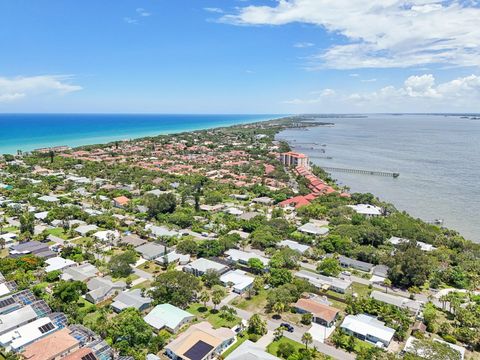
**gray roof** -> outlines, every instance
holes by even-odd
[[[306,223],[298,228],[298,230],[302,232],[311,234],[316,235],[324,235],[328,233],[329,231],[330,230],[326,227],[322,227],[315,225],[317,224],[310,223]]]
[[[118,241],[118,243],[121,244],[131,245],[135,247],[140,246],[146,243],[148,241],[146,240],[141,238],[137,235],[133,234],[129,235],[123,236]]]
[[[318,288],[325,286],[331,286],[340,289],[346,290],[350,287],[352,283],[350,280],[346,280],[332,277],[326,276],[308,271],[302,270],[295,273],[295,276],[301,278],[305,279]]]
[[[165,254],[165,251],[169,252],[168,251],[164,245],[161,245],[153,242],[149,242],[135,248],[135,250],[141,254],[145,257],[151,259],[158,257]]]
[[[185,266],[186,269],[194,269],[200,272],[204,273],[208,270],[212,269],[220,272],[228,268],[227,266],[204,258],[200,258],[196,260]]]
[[[387,293],[375,290],[371,293],[370,297],[381,302],[395,306],[399,308],[406,309],[413,313],[417,313],[421,308],[423,304],[421,302],[402,297]]]
[[[64,269],[62,278],[69,279],[76,281],[84,281],[95,276],[99,271],[96,267],[88,263],[86,263],[76,267],[72,267]]]
[[[141,289],[133,289],[135,290],[121,292],[119,295],[114,298],[114,302],[110,305],[115,309],[122,310],[129,307],[133,307],[139,309],[142,307],[151,303],[152,299],[148,297],[142,295]]]
[[[258,345],[249,340],[247,340],[232,352],[226,359],[231,360],[279,360],[279,358],[275,356],[270,354],[263,349]]]
[[[352,267],[353,268],[369,272],[373,267],[374,266],[373,264],[361,261],[340,255],[338,258],[339,261],[342,266]]]

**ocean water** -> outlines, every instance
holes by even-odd
[[[466,119],[459,116],[424,115],[369,115],[365,118],[322,118],[321,121],[336,123],[331,127],[319,127],[311,128],[307,131],[287,130],[279,134],[278,138],[289,141],[294,149],[309,155],[314,163],[322,166],[396,172],[400,173],[399,178],[394,178],[336,172],[332,174],[341,184],[349,186],[352,192],[370,192],[384,200],[393,203],[398,209],[407,211],[414,216],[430,221],[436,219],[443,219],[446,227],[457,230],[468,239],[480,242],[480,120]]]
[[[14,153],[18,150],[29,151],[37,148],[64,145],[77,146],[107,142],[163,134],[203,129],[268,120],[280,117],[279,115],[152,115],[82,114],[0,114],[0,154]]]

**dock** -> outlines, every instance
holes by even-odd
[[[344,168],[329,167],[325,167],[321,166],[321,168],[327,172],[340,172],[358,174],[369,175],[380,176],[397,178],[401,175],[400,174],[395,172],[375,171],[358,169]]]

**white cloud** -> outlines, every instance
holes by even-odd
[[[221,14],[225,12],[220,8],[212,7],[205,7],[204,10],[208,12],[214,13],[218,13]]]
[[[480,111],[480,76],[474,74],[438,84],[432,74],[409,76],[400,87],[389,85],[372,92],[341,93],[328,89],[324,90],[320,96],[309,98],[288,100],[283,103],[304,107],[313,104],[323,107],[325,106],[336,109],[333,111],[364,111],[369,112],[392,111],[431,111],[440,112],[445,111],[476,112]],[[318,112],[323,108],[317,108]]]
[[[138,24],[138,20],[136,19],[134,19],[130,17],[124,17],[124,19],[123,19],[126,23],[131,24]]]
[[[453,66],[480,66],[480,9],[476,3],[460,0],[275,0],[275,6],[246,6],[238,8],[237,13],[223,16],[220,21],[241,25],[283,25],[293,23],[304,23],[318,25],[327,31],[344,37],[348,42],[331,46],[322,53],[312,56],[309,65],[311,69],[326,67],[340,69],[406,67],[430,64],[443,64]]]
[[[77,91],[82,90],[82,87],[77,85],[73,85],[67,82],[71,79],[71,76],[47,75],[42,76],[22,77],[8,78],[0,77],[0,102],[11,102],[30,97],[47,94],[59,94],[61,95]]]
[[[316,44],[309,42],[299,42],[292,45],[296,48],[307,48],[312,47]]]
[[[151,13],[147,11],[143,8],[137,8],[136,11],[139,16],[145,17],[149,17],[151,14]]]
[[[362,79],[361,82],[367,83],[371,82],[375,82],[378,80],[375,78],[372,78],[368,79]]]

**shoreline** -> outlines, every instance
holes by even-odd
[[[297,141],[301,142],[298,135],[286,129],[277,133],[276,140],[286,141],[293,151],[304,153],[309,157],[311,162],[320,167],[355,168],[374,171],[378,170],[395,172],[400,171],[402,175],[398,183],[390,183],[386,179],[355,174],[350,174],[332,171],[332,175],[338,185],[347,186],[352,192],[371,193],[376,197],[393,205],[400,211],[404,211],[425,222],[443,228],[455,231],[464,238],[476,243],[480,243],[480,238],[476,234],[474,223],[469,219],[465,219],[460,210],[456,212],[450,209],[449,201],[432,200],[430,195],[420,190],[418,186],[413,185],[417,181],[435,181],[430,175],[425,179],[425,174],[431,174],[426,171],[418,174],[417,169],[409,169],[393,167],[386,167],[384,162],[377,167],[375,161],[376,157],[370,153],[366,155],[365,161],[356,165],[357,157],[351,154],[352,150],[345,151],[347,144],[343,143],[344,147],[332,146],[334,140],[341,141],[352,136],[351,132],[345,133],[345,139],[328,133],[322,138],[318,132],[314,134],[316,141],[322,144],[326,143],[328,148],[302,146]],[[390,159],[393,165],[398,158],[393,156]],[[320,153],[321,149],[327,149],[327,155]],[[344,124],[335,124],[345,131]],[[366,140],[360,139],[357,143],[366,144]],[[360,145],[359,153],[366,150]],[[459,203],[459,199],[454,199],[453,203]],[[376,147],[372,153],[376,156]],[[438,193],[442,193],[440,189],[436,189]],[[416,200],[408,200],[413,196]],[[312,141],[309,137],[306,141]],[[327,165],[329,161],[333,163]],[[282,136],[285,132],[286,136]],[[437,223],[440,219],[441,223]]]
[[[25,136],[19,140],[20,145],[10,144],[14,141],[10,141],[6,145],[0,146],[0,154],[8,154],[15,155],[19,149],[23,152],[31,152],[37,149],[44,148],[51,148],[59,146],[67,146],[73,148],[105,144],[117,141],[130,141],[150,137],[183,133],[229,127],[238,125],[253,124],[263,122],[273,121],[285,118],[290,115],[272,114],[273,115],[264,114],[254,115],[248,114],[242,115],[222,115],[224,114],[202,115],[162,114],[99,114],[74,114],[72,115],[87,118],[93,116],[107,117],[132,118],[138,116],[152,118],[157,117],[165,119],[173,120],[177,117],[212,117],[212,122],[211,126],[204,126],[207,124],[200,122],[197,124],[186,124],[183,128],[181,124],[174,128],[168,128],[168,124],[158,124],[159,129],[140,129],[132,127],[133,133],[128,129],[119,130],[123,133],[118,133],[118,129],[112,127],[110,133],[114,132],[114,135],[109,134],[93,136],[87,133],[70,134],[64,139],[48,139],[49,135],[42,137],[37,137],[37,141],[30,143],[25,141],[30,137]],[[26,114],[29,116],[52,116],[56,117],[64,115],[69,116],[73,114]],[[244,120],[227,120],[231,116],[244,117]],[[225,120],[217,123],[214,121],[214,117],[221,117],[225,116]],[[23,114],[2,114],[0,117],[11,116],[22,116]],[[257,117],[254,119],[247,119],[253,116]],[[57,134],[58,138],[62,135]],[[162,131],[161,127],[165,127]]]

